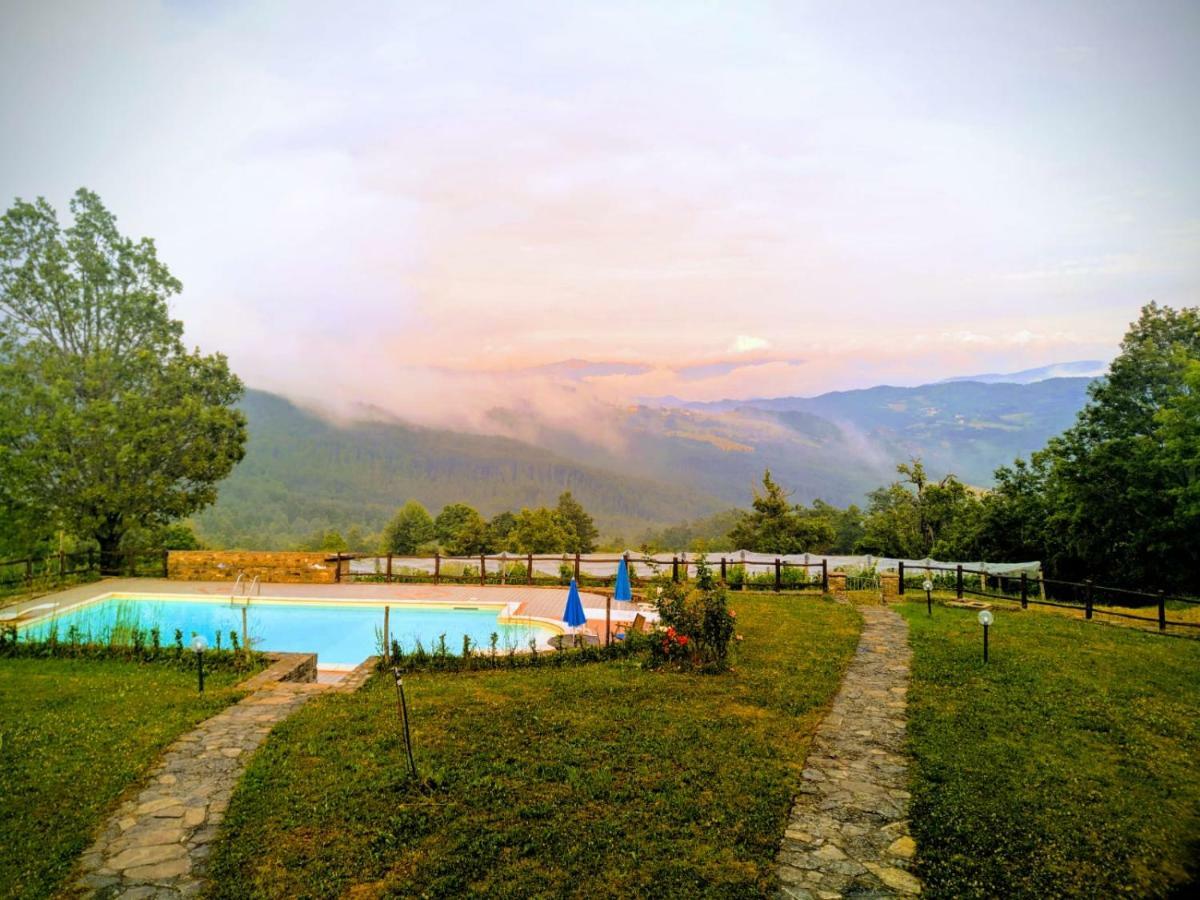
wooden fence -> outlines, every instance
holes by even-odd
[[[622,556],[604,557],[562,554],[482,554],[475,556],[432,555],[372,556],[338,553],[327,558],[326,562],[334,566],[334,582],[361,581],[429,583],[527,584],[559,584],[572,577],[581,585],[612,585],[617,575],[596,575],[582,571],[582,565],[627,563],[632,584],[646,581],[637,574],[636,566],[642,566],[657,574],[669,566],[672,582],[689,579],[699,562],[676,554],[669,562],[651,557]],[[831,581],[827,562],[789,562],[776,557],[773,561],[747,561],[723,556],[706,562],[720,583],[744,590],[818,589],[827,593]],[[373,573],[351,572],[349,562],[361,558],[382,560],[381,571]],[[560,574],[557,578],[537,574],[535,563],[557,563]],[[432,572],[415,572],[401,563],[412,560],[432,561]],[[443,569],[446,563],[452,564],[452,570]]]
[[[35,587],[47,587],[62,583],[73,577],[107,574],[116,575],[167,577],[168,550],[122,551],[114,553],[102,553],[96,549],[70,553],[62,552],[38,557],[34,556],[0,561],[0,591],[31,590]]]
[[[960,565],[954,567],[930,566],[910,567],[907,574],[904,563],[899,562],[899,593],[904,594],[907,587],[919,587],[929,573],[937,573],[936,580],[940,589],[951,579],[958,600],[968,595],[1017,603],[1025,610],[1030,604],[1078,610],[1089,620],[1101,615],[1157,624],[1159,631],[1166,631],[1168,627],[1200,628],[1200,621],[1188,621],[1168,618],[1168,604],[1200,605],[1199,599],[1165,595],[1164,591],[1148,592],[1095,584],[1091,579],[1077,582],[1039,577],[1030,578],[1024,572],[1017,576],[966,568]],[[1156,607],[1156,615],[1150,616],[1104,608],[1101,604],[1109,597],[1116,597],[1125,605],[1131,605],[1129,601],[1143,600]],[[967,576],[977,576],[978,589],[969,585]],[[995,582],[995,590],[989,590],[989,584]]]

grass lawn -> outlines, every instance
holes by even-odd
[[[629,661],[568,668],[406,676],[418,770],[431,784],[422,792],[406,779],[391,679],[376,678],[357,694],[321,696],[279,726],[253,760],[236,794],[211,861],[212,893],[221,896],[379,896],[756,896],[773,885],[773,862],[813,730],[856,645],[860,621],[853,609],[814,597],[732,596],[743,639],[734,674],[708,676],[650,672]]]
[[[45,897],[69,874],[75,857],[90,844],[93,833],[124,789],[137,781],[168,743],[241,695],[231,685],[244,676],[227,670],[206,677],[206,695],[197,695],[195,672],[165,664],[91,660],[2,658],[0,662],[0,896]]]
[[[919,846],[918,868],[932,897],[1194,896],[1200,845],[1200,642],[1038,613],[997,609],[991,632],[991,662],[981,662],[982,634],[975,612],[936,606],[930,621],[923,603],[899,606],[910,623],[914,665],[909,712],[914,771],[912,829]]]

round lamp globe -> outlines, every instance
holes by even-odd
[[[207,642],[204,636],[198,634],[193,637],[191,644],[192,648],[195,652],[200,653],[207,649]]]
[[[987,610],[981,610],[978,615],[978,622],[984,626],[990,626],[993,621],[993,615],[991,611]]]

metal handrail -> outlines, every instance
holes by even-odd
[[[230,606],[233,606],[240,586],[241,586],[245,578],[245,574],[244,571],[238,574],[230,594]]]

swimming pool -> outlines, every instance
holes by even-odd
[[[426,650],[432,650],[443,634],[450,653],[461,653],[464,634],[480,649],[488,648],[492,633],[497,633],[497,648],[527,650],[532,638],[542,647],[562,629],[536,620],[509,618],[510,607],[503,604],[458,605],[404,602],[304,601],[253,597],[247,609],[247,629],[255,650],[317,653],[321,667],[352,667],[378,651],[383,628],[385,604],[389,609],[389,633],[409,653],[419,641]],[[105,596],[25,625],[20,632],[29,639],[43,639],[55,629],[59,640],[66,640],[74,627],[82,640],[108,640],[111,634],[129,634],[136,628],[146,632],[158,627],[162,645],[172,645],[178,628],[187,644],[195,634],[203,635],[210,646],[230,646],[230,632],[236,632],[240,641],[242,628],[242,601],[231,604],[228,598],[158,597],[120,594]]]

